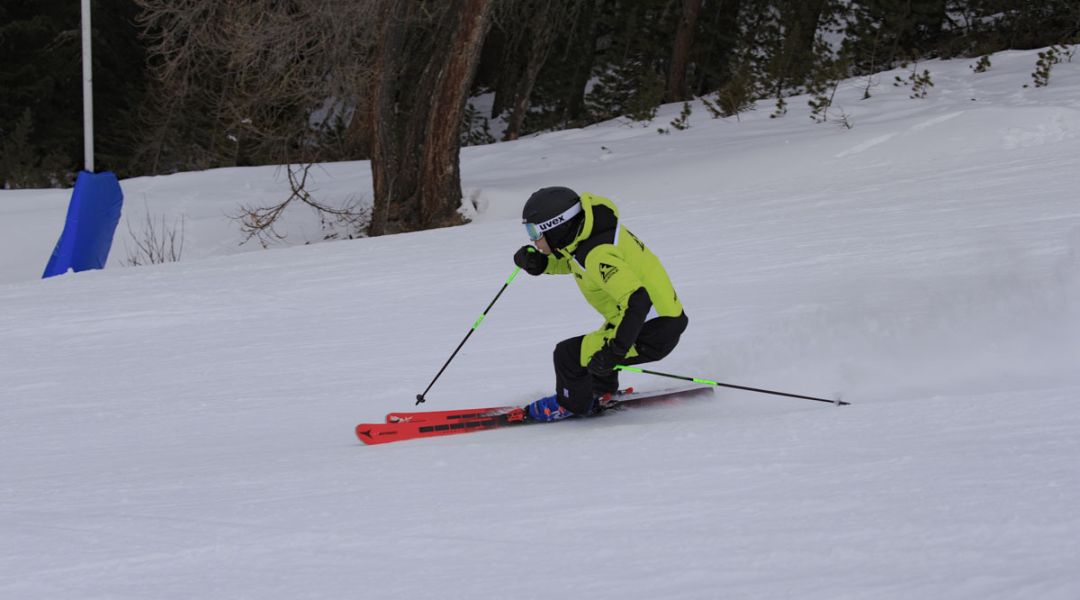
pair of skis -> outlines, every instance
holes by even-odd
[[[498,406],[485,408],[410,412],[394,412],[387,414],[384,423],[362,423],[356,426],[355,432],[360,441],[369,445],[423,438],[460,434],[535,423],[527,419],[523,408],[514,406]],[[674,388],[639,392],[629,389],[611,396],[604,404],[606,409],[667,402],[693,395],[712,393],[713,388],[705,386],[685,386]]]

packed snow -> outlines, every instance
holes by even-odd
[[[988,73],[973,73],[973,59],[928,62],[935,86],[924,100],[891,83],[901,70],[880,74],[864,101],[865,78],[843,83],[828,123],[812,123],[804,98],[790,98],[788,115],[771,120],[769,102],[736,118],[714,119],[697,103],[688,130],[657,134],[682,108],[669,104],[649,126],[620,121],[463,150],[462,171],[468,226],[330,243],[311,209],[292,208],[273,248],[247,243],[234,219],[239,206],[275,204],[289,195],[283,167],[231,169],[124,180],[125,209],[107,269],[39,279],[63,225],[70,190],[0,191],[0,597],[65,599],[310,598],[541,598],[1080,599],[1080,63],[1057,64],[1047,88],[1028,87],[1037,55],[1028,51],[997,54]],[[652,369],[852,402],[846,407],[721,388],[710,397],[580,420],[375,446],[360,445],[352,428],[411,405],[513,270],[511,255],[526,240],[518,216],[530,192],[552,184],[612,197],[620,206],[624,223],[663,259],[691,323],[676,352]],[[556,342],[600,325],[569,278],[520,276],[512,283],[427,397],[431,410],[527,402],[552,389],[551,350]],[[368,163],[322,164],[311,172],[315,198],[333,205],[371,201]],[[147,267],[124,267],[145,219],[185,225],[182,261]],[[667,379],[624,373],[623,383],[642,389],[668,387]]]

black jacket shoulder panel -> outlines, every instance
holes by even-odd
[[[590,237],[580,242],[574,251],[574,258],[579,264],[584,265],[587,255],[596,247],[603,244],[614,244],[618,226],[618,221],[613,211],[605,206],[593,206],[593,225]]]

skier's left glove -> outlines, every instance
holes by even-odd
[[[548,265],[549,257],[530,246],[526,245],[521,247],[514,255],[514,261],[517,266],[523,269],[531,275],[537,276],[544,273]]]
[[[600,378],[605,378],[610,376],[617,366],[625,357],[626,352],[621,352],[610,342],[606,344],[592,356],[588,364],[588,371],[594,376]]]

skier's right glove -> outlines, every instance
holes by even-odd
[[[523,269],[531,275],[537,276],[543,274],[547,268],[548,264],[548,255],[542,253],[532,246],[527,245],[522,247],[514,254],[514,261],[517,266]]]
[[[622,352],[616,349],[614,343],[608,342],[592,356],[587,366],[589,373],[595,377],[603,379],[611,376],[614,371],[616,366],[625,358],[626,352]]]

